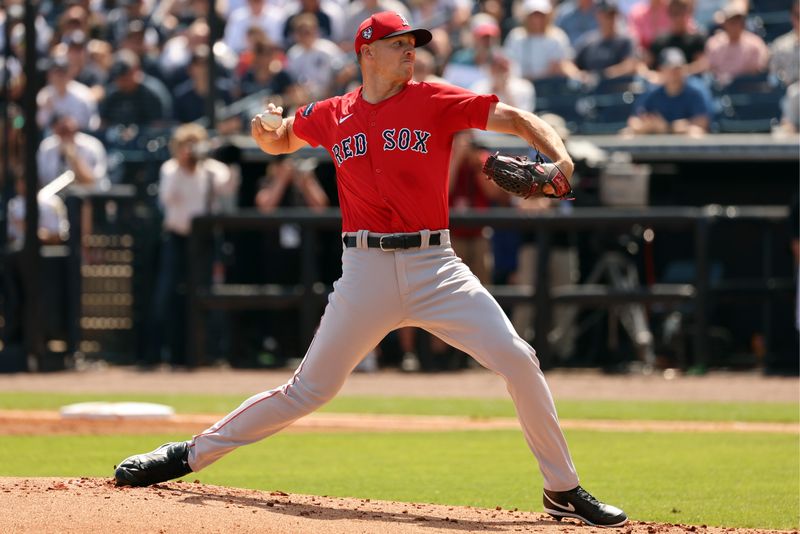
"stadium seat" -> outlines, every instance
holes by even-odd
[[[569,130],[574,133],[581,118],[576,106],[579,99],[583,94],[579,83],[567,78],[560,77],[556,78],[547,78],[535,80],[534,85],[536,93],[536,113],[553,113],[562,117],[565,121]]]
[[[792,25],[786,11],[770,11],[753,14],[749,17],[749,23],[753,32],[760,36],[766,43],[770,43],[780,36],[792,30]]]
[[[715,88],[715,99],[717,103],[718,111],[716,122],[719,132],[723,133],[742,132],[770,132],[773,125],[779,121],[781,100],[785,93],[785,88],[765,73],[764,74],[743,76],[736,78],[728,86]]]
[[[645,92],[645,84],[633,76],[602,80],[585,96],[579,100],[577,107],[582,119],[577,130],[584,134],[613,134],[625,127],[637,97]]]

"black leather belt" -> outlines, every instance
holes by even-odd
[[[422,237],[420,233],[401,233],[397,234],[388,234],[380,236],[368,236],[367,241],[368,248],[379,248],[384,251],[391,251],[399,249],[407,249],[420,247],[422,243]],[[350,248],[357,246],[357,236],[353,235],[343,236],[343,242],[345,246]],[[430,234],[429,245],[433,246],[437,246],[441,244],[441,235],[439,232]]]

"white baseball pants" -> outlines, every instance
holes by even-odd
[[[366,246],[367,231],[357,232],[359,246],[343,250],[343,275],[335,284],[314,339],[292,379],[281,387],[255,395],[192,441],[188,462],[193,471],[200,470],[234,449],[274,434],[301,417],[312,412],[334,397],[358,362],[391,331],[404,326],[420,327],[470,355],[483,365],[503,377],[516,408],[526,441],[539,462],[546,490],[567,491],[578,485],[578,478],[559,424],[552,397],[532,347],[518,336],[502,309],[451,248],[448,230],[441,232],[441,246],[428,246],[429,231],[422,231],[422,247],[388,252]]]

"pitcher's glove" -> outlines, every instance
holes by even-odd
[[[544,163],[538,152],[535,161],[528,160],[526,156],[514,156],[502,155],[498,152],[488,157],[483,167],[483,172],[501,188],[514,195],[524,198],[545,197],[563,199],[574,199],[573,191],[567,179],[554,163]],[[553,193],[544,192],[545,185],[551,185]]]

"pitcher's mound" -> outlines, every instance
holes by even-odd
[[[223,533],[274,533],[278,534],[369,533],[393,534],[398,533],[523,532],[557,532],[579,534],[610,531],[583,527],[567,521],[559,523],[542,514],[495,509],[486,509],[290,494],[280,491],[256,491],[183,482],[172,482],[145,488],[116,487],[111,479],[87,478],[72,479],[50,478],[0,478],[0,533],[89,533],[106,532],[139,534],[147,532],[170,533],[216,532]],[[633,522],[617,531],[627,533],[730,533],[733,529],[710,528]]]

